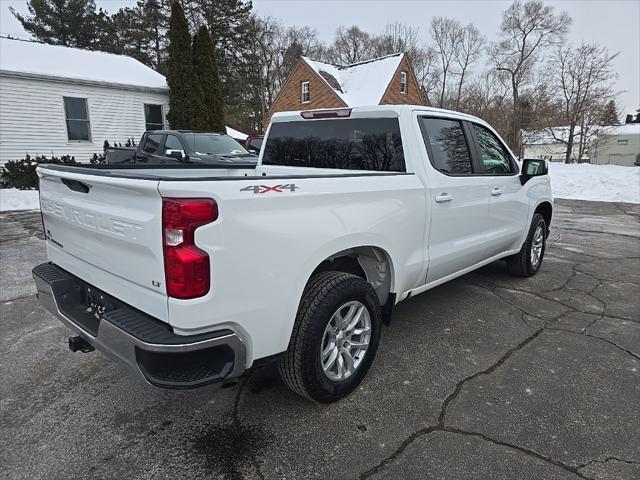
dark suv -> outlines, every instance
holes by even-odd
[[[257,157],[248,151],[239,143],[228,135],[210,132],[201,132],[170,130],[157,130],[144,133],[136,149],[131,149],[129,156],[122,153],[124,149],[116,149],[119,151],[107,151],[106,158],[107,163],[148,163],[161,164],[178,162],[182,163],[211,165],[242,164],[254,165],[257,161]]]

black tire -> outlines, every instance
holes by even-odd
[[[310,279],[304,290],[294,325],[288,349],[279,360],[279,372],[285,383],[295,392],[302,396],[320,403],[329,403],[341,399],[357,388],[369,369],[374,359],[379,342],[382,319],[381,310],[377,296],[371,285],[361,278],[352,274],[331,271],[317,274]],[[338,381],[331,380],[323,371],[320,356],[324,331],[332,316],[339,307],[350,301],[359,301],[368,309],[371,321],[371,335],[368,348],[356,370],[348,378]]]
[[[536,213],[533,217],[531,225],[526,239],[519,253],[515,255],[506,258],[507,266],[510,273],[517,276],[528,277],[535,275],[539,270],[542,264],[546,247],[547,229],[546,221],[542,215]],[[531,250],[535,233],[540,226],[542,229],[542,248],[538,263],[534,265],[531,260]]]

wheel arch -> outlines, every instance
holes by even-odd
[[[366,280],[375,290],[381,305],[386,305],[394,289],[395,274],[391,257],[384,248],[372,245],[364,245],[347,248],[330,255],[317,264],[307,279],[306,284],[313,275],[325,271],[339,271],[354,274]]]
[[[546,223],[547,227],[547,235],[548,235],[552,218],[553,212],[553,207],[550,201],[543,201],[537,205],[534,211],[534,214],[538,213],[542,215]]]

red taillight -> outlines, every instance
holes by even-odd
[[[208,293],[210,286],[210,267],[208,254],[195,246],[194,233],[199,226],[215,221],[218,217],[218,208],[216,203],[213,199],[205,198],[163,198],[162,219],[166,289],[168,296],[181,299],[187,299],[199,297]]]

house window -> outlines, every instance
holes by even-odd
[[[146,104],[144,106],[146,129],[148,131],[165,129],[164,128],[162,105]]]
[[[628,145],[628,139],[618,139],[617,142],[618,145]]]
[[[408,93],[408,89],[407,74],[406,72],[401,72],[400,75],[400,93],[402,94],[406,94]]]
[[[310,100],[310,92],[309,81],[303,81],[301,84],[301,102],[304,103],[308,103]]]
[[[90,125],[88,113],[87,98],[63,97],[68,138],[69,141],[91,141],[90,129]]]

